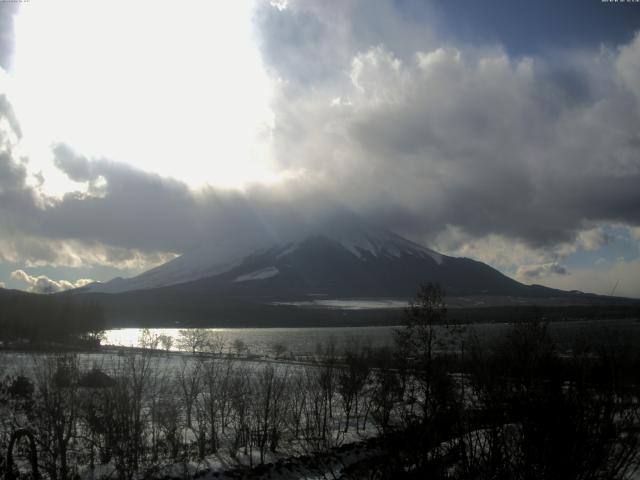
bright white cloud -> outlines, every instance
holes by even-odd
[[[0,262],[5,262],[21,264],[31,268],[44,266],[57,267],[88,268],[102,266],[132,271],[140,271],[152,268],[176,257],[175,253],[165,252],[144,251],[137,249],[109,246],[96,242],[85,242],[74,240],[62,240],[48,239],[24,235],[19,237],[0,235]]]
[[[12,272],[11,277],[15,280],[23,282],[28,286],[27,290],[36,293],[41,293],[48,294],[85,286],[93,282],[91,279],[80,279],[74,282],[72,282],[65,280],[53,280],[44,275],[32,276],[20,269]]]
[[[45,171],[47,191],[59,194],[75,187],[53,168],[48,148],[51,142],[63,141],[84,154],[127,162],[145,170],[184,180],[195,187],[207,183],[228,187],[274,178],[264,160],[264,141],[268,139],[271,119],[269,105],[270,85],[252,35],[252,0],[235,0],[231,2],[211,2],[195,0],[184,6],[173,3],[142,0],[125,6],[110,2],[88,2],[81,0],[62,0],[55,2],[33,2],[21,9],[16,21],[16,48],[11,76],[11,93],[25,133],[24,147],[32,156],[32,171]]]

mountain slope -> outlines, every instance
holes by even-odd
[[[184,296],[188,294],[226,296],[265,303],[295,301],[313,298],[343,299],[348,298],[410,298],[421,283],[439,282],[449,296],[482,295],[530,297],[555,296],[565,294],[557,290],[523,285],[485,264],[470,259],[449,257],[417,244],[386,230],[375,227],[352,216],[344,217],[301,229],[285,241],[268,236],[257,239],[241,239],[224,247],[212,245],[193,251],[131,279],[115,279],[105,284],[93,284],[80,292],[120,293],[145,290],[157,290],[158,295]]]
[[[420,258],[432,258],[437,264],[442,261],[443,256],[434,251],[421,246],[385,230],[372,226],[352,215],[335,217],[319,223],[301,225],[291,233],[275,236],[273,232],[267,230],[258,238],[238,238],[224,243],[218,242],[202,246],[151,270],[129,279],[117,278],[103,284],[95,282],[83,291],[114,293],[176,285],[229,272],[250,259],[265,253],[275,251],[284,256],[297,249],[312,237],[324,237],[339,245],[353,256],[359,259],[374,257],[398,258],[408,255]]]
[[[411,297],[419,284],[430,281],[440,282],[449,295],[485,294],[490,295],[527,295],[529,288],[505,276],[487,265],[471,260],[443,256],[401,239],[406,249],[400,249],[398,243],[377,244],[377,248],[365,249],[353,244],[346,246],[332,238],[324,236],[313,236],[295,244],[276,247],[247,257],[242,263],[222,274],[173,286],[176,291],[218,292],[238,297],[289,300],[318,296],[330,298],[377,297]]]
[[[460,317],[494,321],[498,318],[511,319],[511,314],[520,319],[526,305],[546,305],[550,308],[579,304],[577,315],[582,319],[588,312],[579,309],[604,303],[627,305],[628,300],[562,291],[534,285],[523,285],[485,264],[470,259],[445,256],[391,233],[360,222],[342,222],[323,229],[309,229],[286,241],[276,241],[270,236],[251,241],[246,240],[226,250],[224,255],[213,245],[185,255],[132,279],[122,279],[64,293],[85,296],[103,307],[113,326],[166,326],[189,325],[226,327],[233,326],[336,326],[374,324],[396,324],[402,317],[402,309],[348,310],[321,307],[347,299],[398,299],[404,302],[413,297],[419,285],[428,282],[438,282],[443,286],[448,301]]]

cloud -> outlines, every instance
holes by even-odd
[[[412,58],[403,59],[381,45],[356,53],[341,81],[316,79],[313,95],[283,86],[276,100],[274,143],[282,167],[306,176],[370,218],[405,234],[434,238],[449,226],[458,227],[476,238],[494,234],[521,241],[534,248],[548,248],[561,243],[573,242],[595,223],[619,222],[634,226],[640,224],[640,147],[635,126],[640,124],[638,93],[632,86],[624,58],[640,52],[640,37],[620,49],[576,54],[563,60],[564,66],[540,57],[512,58],[499,48],[478,49],[440,48],[416,52]]]
[[[533,265],[522,265],[517,269],[516,278],[520,279],[524,282],[529,283],[534,280],[548,277],[552,275],[568,275],[569,271],[564,267],[557,263],[545,263],[547,264]]]
[[[95,179],[96,175],[91,172],[91,166],[88,160],[84,157],[78,155],[68,146],[64,144],[58,144],[53,147],[54,159],[54,164],[72,180],[78,182],[87,182]]]
[[[286,180],[271,186],[251,185],[240,191],[205,188],[195,192],[184,183],[102,158],[90,158],[61,143],[53,148],[54,164],[71,179],[87,187],[81,192],[71,192],[60,198],[47,197],[28,181],[28,162],[16,154],[21,132],[5,96],[0,101],[0,210],[0,259],[32,265],[68,265],[149,266],[202,244],[213,245],[259,237],[285,238],[295,222],[311,222],[335,209],[353,210],[372,222],[452,254],[470,256],[513,271],[524,265],[522,274],[578,278],[545,265],[561,265],[563,258],[577,250],[596,250],[610,241],[603,226],[613,223],[640,228],[640,140],[636,131],[640,121],[640,93],[636,81],[640,55],[640,36],[621,46],[559,53],[557,58],[512,56],[500,45],[470,45],[441,40],[437,25],[423,24],[397,11],[393,2],[348,2],[330,3],[292,1],[284,8],[261,3],[255,15],[265,64],[277,83],[272,102],[274,125],[269,134],[272,159]]]
[[[176,257],[175,253],[143,250],[111,246],[96,242],[84,242],[73,240],[59,240],[21,235],[12,236],[6,235],[0,235],[0,262],[6,262],[23,265],[27,267],[40,267],[44,266],[77,268],[103,266],[126,270],[139,271],[148,269],[161,264]]]
[[[619,259],[611,264],[606,270],[595,272],[591,268],[575,269],[565,275],[551,275],[539,277],[539,282],[549,286],[566,290],[578,289],[587,292],[636,298],[640,298],[640,259],[628,260]]]
[[[362,0],[343,2],[319,2],[299,0],[287,2],[286,8],[272,2],[258,3],[254,16],[260,39],[261,52],[266,66],[292,90],[310,91],[319,82],[334,82],[344,75],[345,70],[358,52],[371,46],[383,44],[401,57],[410,56],[419,48],[434,46],[437,41],[436,26],[410,17],[400,10],[396,2],[384,0],[373,2]],[[421,18],[429,17],[432,23],[436,16],[434,9],[425,2],[420,2]]]
[[[537,248],[523,241],[498,234],[491,234],[483,236],[475,236],[458,227],[449,225],[429,242],[436,250],[447,252],[452,255],[471,258],[485,262],[505,272],[515,273],[520,266],[558,263],[568,256],[576,252],[597,250],[613,241],[612,235],[608,233],[602,224],[577,233],[574,239],[543,248]]]
[[[53,280],[44,275],[36,276],[32,276],[20,269],[12,272],[11,274],[11,278],[26,283],[28,286],[28,291],[36,293],[48,294],[85,286],[93,282],[91,279],[80,279],[74,282],[72,282],[65,280]]]

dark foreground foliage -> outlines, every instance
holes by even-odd
[[[7,452],[14,431],[29,430],[37,450],[37,470],[44,479],[109,478],[263,478],[288,472],[289,478],[397,479],[626,479],[637,470],[640,453],[640,349],[631,341],[611,336],[577,336],[570,350],[560,348],[541,319],[515,323],[503,336],[490,342],[468,336],[461,325],[452,325],[445,337],[441,326],[448,318],[442,290],[436,285],[426,285],[406,311],[405,325],[398,330],[395,349],[373,349],[353,341],[342,346],[332,343],[318,347],[314,361],[304,364],[246,362],[241,345],[234,345],[234,359],[222,355],[223,344],[210,341],[205,353],[197,336],[187,338],[190,354],[162,354],[156,349],[163,339],[144,334],[142,340],[149,349],[111,357],[102,365],[83,365],[79,354],[32,355],[29,371],[11,373],[0,382],[0,476],[12,465],[16,475],[31,475],[29,444],[23,438],[13,449],[20,461],[10,461]],[[217,472],[208,470],[206,460],[224,458]],[[276,358],[281,356],[283,348],[274,348]]]
[[[400,372],[406,368],[418,389],[415,409],[405,392],[399,393],[397,405],[399,422],[389,426],[385,439],[384,453],[377,460],[353,467],[352,478],[511,479],[628,479],[638,470],[640,458],[640,350],[635,345],[610,339],[577,338],[571,352],[559,352],[545,322],[537,320],[516,324],[506,334],[489,345],[472,338],[468,340],[464,359],[460,350],[456,356],[433,355],[438,343],[432,325],[446,314],[441,289],[429,284],[419,292],[417,301],[408,311],[406,326],[399,336]]]
[[[98,339],[101,332],[106,328],[105,317],[101,307],[94,303],[68,296],[30,294],[22,292],[15,292],[9,293],[5,292],[0,297],[0,340],[6,345],[20,346],[22,342],[26,342],[26,346],[49,345],[56,343],[67,345],[75,345],[87,347],[99,345]]]

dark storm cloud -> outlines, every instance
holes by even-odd
[[[453,32],[444,42],[439,36],[451,10],[441,4],[424,9],[419,2],[292,2],[282,10],[263,2],[255,14],[267,69],[282,80],[273,98],[274,128],[271,133],[276,164],[291,173],[291,179],[271,187],[247,187],[243,193],[209,188],[196,192],[182,183],[105,159],[83,157],[64,144],[54,147],[55,163],[70,179],[86,185],[86,193],[70,193],[59,199],[47,197],[28,185],[25,165],[8,148],[0,152],[0,244],[15,257],[20,255],[14,236],[20,234],[31,255],[49,261],[71,244],[94,262],[130,261],[128,252],[184,252],[196,246],[268,236],[277,241],[288,236],[296,223],[313,222],[337,209],[353,210],[380,225],[428,242],[454,229],[467,244],[492,235],[525,243],[532,248],[551,249],[579,240],[602,221],[640,226],[640,39],[633,39],[618,47],[586,48],[553,56],[513,56],[499,37],[488,45],[455,44]],[[546,260],[520,273],[528,277],[564,273]],[[1,100],[0,113],[14,125],[8,104]],[[83,260],[72,256],[67,264]]]
[[[575,240],[578,234],[600,222],[640,223],[640,147],[638,129],[640,122],[640,41],[636,38],[619,47],[562,51],[547,56],[513,57],[501,46],[432,47],[429,43],[399,53],[382,43],[359,48],[357,32],[369,24],[360,17],[341,18],[347,50],[355,52],[341,72],[331,79],[313,78],[313,96],[282,87],[275,103],[274,141],[281,164],[292,171],[303,171],[374,221],[428,242],[452,225],[477,238],[495,234],[522,241],[534,248],[547,248]],[[292,7],[318,16],[317,23],[331,24],[331,18],[304,2],[292,2]],[[416,22],[407,20],[405,32],[410,32]],[[401,15],[392,15],[390,23],[402,21]],[[600,31],[603,42],[615,38]]]
[[[23,223],[19,217],[32,211],[35,203],[32,189],[26,185],[27,175],[26,165],[19,160],[15,161],[13,150],[14,144],[21,136],[20,129],[10,104],[4,95],[0,95],[0,120],[6,120],[5,127],[0,126],[0,211],[2,215],[0,224],[6,229],[12,229],[15,222]]]
[[[630,42],[640,26],[640,8],[631,2],[609,3],[598,0],[541,0],[534,2],[515,2],[511,0],[459,1],[433,0],[349,0],[342,2],[315,2],[311,0],[292,0],[287,2],[287,8],[277,8],[268,2],[259,3],[254,18],[260,33],[262,52],[266,64],[277,71],[285,80],[305,87],[334,78],[342,73],[357,52],[382,45],[400,59],[407,60],[417,51],[429,50],[435,47],[456,45],[468,49],[501,46],[508,54],[518,57],[526,55],[555,55],[587,49],[597,49],[602,44],[612,46]],[[573,95],[581,89],[578,84],[578,90],[571,89],[566,92]],[[575,83],[578,78],[566,79]]]
[[[253,187],[243,193],[208,188],[195,192],[184,183],[139,170],[124,164],[102,159],[89,159],[77,154],[66,145],[57,145],[54,149],[56,165],[75,181],[86,182],[90,185],[88,194],[69,193],[59,200],[50,199],[46,207],[36,212],[37,221],[24,228],[28,234],[48,238],[81,240],[86,243],[99,242],[115,247],[132,248],[150,252],[157,251],[182,252],[207,244],[252,241],[257,238],[270,237],[276,242],[291,235],[299,225],[336,208],[334,203],[308,185],[289,184],[283,188]],[[91,183],[101,178],[104,184],[92,194]]]
[[[198,201],[185,184],[150,173],[143,172],[127,165],[100,159],[91,161],[75,153],[64,144],[55,147],[55,164],[73,180],[91,183],[103,178],[104,184],[99,195],[71,193],[54,202],[41,212],[40,231],[35,233],[63,238],[68,237],[90,241],[99,240],[110,245],[151,250],[180,251],[184,246],[185,240],[192,237],[197,227],[199,211]]]

